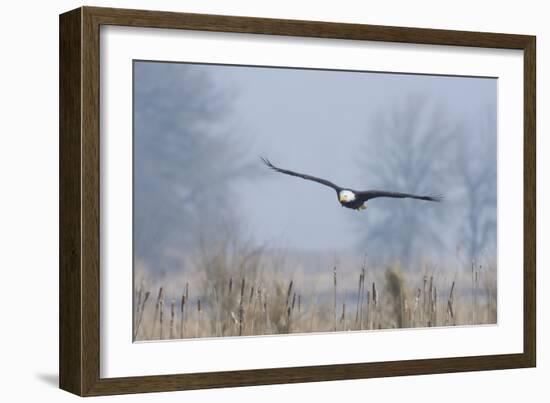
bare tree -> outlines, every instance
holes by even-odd
[[[457,148],[456,157],[457,174],[463,182],[465,207],[465,218],[461,227],[461,237],[460,242],[465,252],[468,261],[478,260],[485,249],[493,247],[496,243],[497,185],[496,133],[491,131],[496,127],[496,111],[487,108],[479,113],[478,123],[473,129],[475,133],[475,141],[461,142]]]
[[[215,85],[204,70],[192,65],[169,63],[137,62],[134,66],[134,235],[136,256],[149,264],[166,268],[170,266],[170,250],[183,247],[199,235],[214,236],[216,232],[213,217],[224,216],[231,220],[231,192],[233,182],[246,175],[248,164],[242,156],[243,150],[242,143],[235,139],[229,112],[233,94],[220,91]]]
[[[360,179],[364,182],[363,188],[378,188],[423,194],[434,193],[445,193],[447,174],[459,126],[449,115],[446,108],[435,100],[431,100],[419,95],[408,95],[400,104],[394,105],[384,113],[380,113],[370,120],[364,148],[360,150]],[[425,244],[430,244],[433,251],[444,246],[444,240],[441,235],[443,210],[440,205],[406,200],[378,199],[371,202],[374,210],[370,215],[368,209],[365,219],[359,220],[361,238],[358,246],[363,251],[367,250],[370,256],[380,259],[398,259],[407,267]]]

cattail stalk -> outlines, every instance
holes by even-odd
[[[196,337],[199,337],[201,333],[201,301],[199,297],[197,300],[197,320],[196,333]]]
[[[285,306],[285,309],[289,306],[290,302],[290,297],[292,294],[293,285],[293,281],[292,279],[289,283],[289,285],[287,291]]]
[[[452,284],[447,304],[447,315],[448,317],[447,321],[452,323],[450,324],[455,325],[455,320],[454,318],[455,316],[453,308],[453,304],[455,281],[453,281]]]
[[[475,324],[475,282],[474,278],[475,274],[475,262],[476,261],[472,260],[471,267],[471,287],[472,307],[472,324]]]
[[[213,285],[212,288],[212,293],[214,300],[214,304],[212,308],[212,312],[214,313],[214,327],[215,335],[219,337],[220,335],[221,337],[221,326],[220,322],[221,314],[221,310],[220,301],[219,301],[217,289],[215,285]]]
[[[428,276],[424,275],[423,279],[422,290],[422,308],[420,311],[420,320],[422,323],[423,326],[426,320],[426,294],[427,292],[426,287],[428,283]]]
[[[412,322],[413,327],[418,323],[416,318],[418,309],[420,304],[420,299],[422,291],[420,288],[418,288],[414,303],[414,305],[412,315]]]
[[[377,326],[376,322],[378,319],[378,308],[379,298],[375,282],[373,282],[372,285],[372,304],[373,314],[372,323],[372,327],[374,330]]]
[[[292,315],[295,307],[296,297],[296,293],[294,292],[293,294],[292,301],[291,305],[287,308],[287,332],[290,333],[292,332],[292,327],[291,329],[292,323]]]
[[[437,326],[437,287],[434,286],[433,305],[432,311],[433,315],[433,325],[436,326]]]
[[[172,339],[174,338],[174,332],[175,314],[175,300],[172,300],[171,303],[171,310],[170,327],[170,331],[169,338]]]
[[[245,284],[245,280],[244,276],[241,283],[240,298],[239,308],[238,315],[238,332],[239,336],[243,336],[244,322],[244,296]]]
[[[432,316],[431,312],[432,308],[433,288],[433,276],[430,276],[428,292],[428,296],[427,311],[426,310],[427,314],[426,313],[428,323],[428,327],[432,327]]]
[[[249,299],[248,304],[248,309],[250,310],[254,295],[254,291],[255,289],[254,285],[252,285],[250,291]]]
[[[141,302],[141,306],[139,311],[139,315],[135,330],[134,337],[134,339],[136,339],[139,333],[140,328],[143,318],[144,311],[146,303],[150,295],[150,291],[147,291],[142,301]]]
[[[185,309],[186,299],[185,294],[182,294],[180,308],[180,338],[183,339],[184,337],[184,331],[185,313]]]
[[[243,303],[244,298],[245,282],[245,278],[243,277],[241,282],[240,297],[240,305],[244,304]]]
[[[257,287],[255,299],[254,297],[253,299],[252,308],[249,324],[250,322],[250,334],[254,334],[255,328],[256,308],[258,304],[259,301],[260,305],[262,300],[261,285]]]
[[[365,266],[363,266],[361,276],[361,292],[360,309],[360,313],[359,324],[360,330],[363,330],[363,316],[364,312],[363,308],[365,296],[365,274],[366,276],[365,270]]]
[[[189,282],[186,282],[185,285],[185,307],[184,305],[185,313],[185,321],[186,321],[190,318],[189,313],[189,300],[190,302],[189,295]]]
[[[478,294],[478,281],[479,271],[476,267],[476,269],[474,273],[474,292],[473,296],[474,306],[473,315],[474,319],[473,323],[476,324],[478,321],[477,314],[477,310],[478,300],[477,302]]]
[[[163,338],[163,325],[164,307],[164,300],[163,298],[160,302],[160,307],[159,318],[160,328],[159,339],[162,340]]]
[[[362,282],[363,278],[361,273],[359,276],[358,284],[357,301],[356,312],[355,321],[355,325],[358,326],[359,324],[360,305],[361,299]]]
[[[269,335],[271,332],[271,325],[268,307],[268,296],[266,292],[264,296],[264,301],[263,306],[265,317],[265,330]]]
[[[341,318],[342,326],[342,330],[346,331],[346,306],[345,301],[342,305],[342,314]]]
[[[334,290],[333,307],[333,326],[335,332],[337,329],[337,272],[336,265],[333,269],[333,285]]]
[[[155,333],[158,316],[161,303],[163,299],[163,287],[160,287],[155,307],[155,311],[153,319],[153,324],[151,332],[149,339],[153,339]]]
[[[367,329],[370,329],[371,308],[370,299],[370,292],[368,289],[366,292],[366,323]]]
[[[139,289],[137,298],[137,302],[135,307],[136,311],[134,319],[134,326],[137,327],[137,322],[139,321],[140,313],[140,308],[142,299],[143,291],[143,282],[142,282]]]
[[[238,315],[238,335],[241,336],[243,335],[244,321],[244,308],[242,304],[239,306]]]
[[[232,324],[233,320],[232,314],[233,304],[232,292],[233,288],[233,281],[232,277],[230,277],[228,282],[227,291],[227,297],[228,301],[227,308],[227,316],[226,320],[227,328],[230,329],[234,327],[230,324]]]

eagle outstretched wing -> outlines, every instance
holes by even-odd
[[[261,159],[268,167],[277,172],[289,175],[316,182],[332,188],[338,192],[342,189],[342,188],[327,180],[309,175],[296,172],[289,170],[284,169],[277,167],[270,162],[267,158],[261,157]]]
[[[409,198],[430,201],[437,202],[441,202],[443,199],[442,195],[425,195],[427,196],[405,193],[395,192],[376,190],[370,190],[364,191],[356,192],[358,199],[365,202],[371,199],[380,197],[399,198]]]

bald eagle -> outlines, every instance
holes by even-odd
[[[266,166],[277,172],[316,182],[329,187],[336,191],[340,204],[344,207],[359,211],[367,208],[366,202],[371,199],[380,197],[399,198],[408,198],[436,202],[442,201],[442,195],[427,195],[427,196],[396,192],[376,190],[371,190],[359,191],[341,187],[325,179],[280,168],[274,165],[267,159],[262,157],[261,159]]]

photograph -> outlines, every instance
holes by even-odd
[[[370,331],[457,326],[489,326],[497,323],[497,78],[382,72],[133,60],[133,342],[179,339]]]
[[[59,293],[55,319],[43,319],[57,327],[42,352],[57,355],[46,362],[58,367],[58,388],[80,397],[184,391],[202,394],[216,388],[232,395],[233,391],[289,388],[291,399],[297,400],[294,388],[327,389],[346,381],[345,392],[354,383],[374,397],[388,397],[388,382],[419,381],[416,393],[405,387],[401,397],[426,394],[425,375],[440,375],[433,396],[439,399],[460,372],[467,372],[477,388],[491,400],[504,383],[503,376],[526,377],[528,390],[539,381],[537,343],[537,234],[543,225],[537,222],[537,164],[537,123],[537,43],[543,31],[517,18],[517,9],[491,28],[472,23],[465,15],[449,19],[435,8],[437,19],[398,19],[392,6],[385,17],[357,12],[348,20],[305,7],[300,14],[294,3],[290,13],[227,10],[118,8],[95,6],[68,7],[60,15],[57,29],[59,69],[58,103],[42,103],[59,111],[45,114],[58,124],[57,164],[59,229],[58,276],[47,276],[56,286],[35,280],[38,296],[45,289]],[[494,6],[479,14],[494,22]],[[35,132],[40,133],[45,119],[34,119]]]

